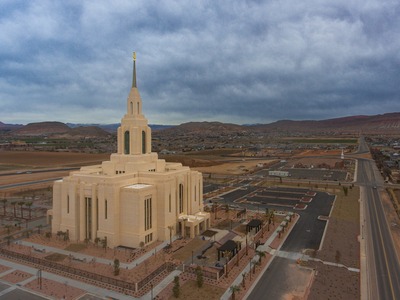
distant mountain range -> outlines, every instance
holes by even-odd
[[[177,126],[167,125],[148,125],[155,131],[163,130],[163,134],[170,135],[200,134],[212,135],[216,135],[238,133],[244,134],[254,132],[262,132],[266,133],[288,135],[300,133],[324,133],[328,134],[337,133],[383,134],[400,134],[400,112],[369,116],[362,115],[323,120],[306,120],[302,121],[284,120],[277,121],[269,124],[239,125],[227,123],[215,122],[189,122]],[[95,137],[105,137],[115,132],[120,124],[76,124],[56,122],[47,122],[31,123],[26,125],[10,124],[5,124],[0,121],[0,132],[13,136],[48,136],[64,138]]]

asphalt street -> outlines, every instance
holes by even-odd
[[[359,159],[358,164],[358,174],[357,179],[359,184],[363,186],[365,190],[366,216],[366,232],[365,236],[367,240],[367,276],[369,277],[368,284],[368,292],[370,299],[394,299],[400,299],[400,267],[398,257],[394,246],[389,227],[383,208],[380,196],[379,190],[383,183],[382,177],[377,171],[373,161],[363,159]]]

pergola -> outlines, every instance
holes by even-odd
[[[246,232],[250,232],[253,228],[256,228],[256,232],[257,232],[261,229],[262,223],[262,221],[258,219],[252,219],[246,226]]]
[[[222,246],[217,249],[218,253],[218,259],[219,261],[221,257],[221,253],[222,253],[222,257],[224,257],[224,253],[227,251],[231,253],[231,257],[235,256],[238,252],[240,249],[240,244],[232,240],[227,240]]]

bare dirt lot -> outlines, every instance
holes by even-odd
[[[108,160],[111,154],[93,154],[61,152],[40,152],[20,151],[22,152],[14,151],[0,151],[0,172],[2,170],[1,166],[14,166],[16,169],[21,168],[44,168],[65,167],[69,167],[93,164],[97,164],[104,160]]]
[[[342,264],[347,267],[360,268],[360,260],[359,256],[360,250],[360,245],[358,241],[358,237],[360,233],[359,224],[359,188],[353,188],[348,191],[347,197],[343,190],[338,191],[333,210],[328,222],[328,226],[321,250],[316,253],[316,257],[324,261]],[[351,271],[344,267],[332,266],[328,266],[318,262],[308,261],[305,265],[315,269],[316,271],[309,295],[308,299],[358,299],[360,296],[360,280],[359,273]]]

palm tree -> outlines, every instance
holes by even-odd
[[[230,287],[230,290],[232,294],[232,300],[235,300],[235,293],[240,291],[240,286],[234,285]]]
[[[247,272],[243,272],[242,275],[243,279],[242,280],[242,287],[245,288],[245,278],[247,274],[245,273]]]
[[[32,202],[28,202],[25,204],[28,208],[29,215],[29,219],[31,219],[31,206],[34,204]]]
[[[3,213],[5,217],[6,215],[6,205],[8,201],[7,199],[2,199],[1,202],[3,202]]]
[[[20,207],[21,217],[22,219],[23,217],[23,207],[25,203],[24,201],[21,201],[17,203]]]
[[[262,257],[265,257],[265,252],[263,251],[256,250],[256,253],[259,257],[259,263],[261,263]]]

